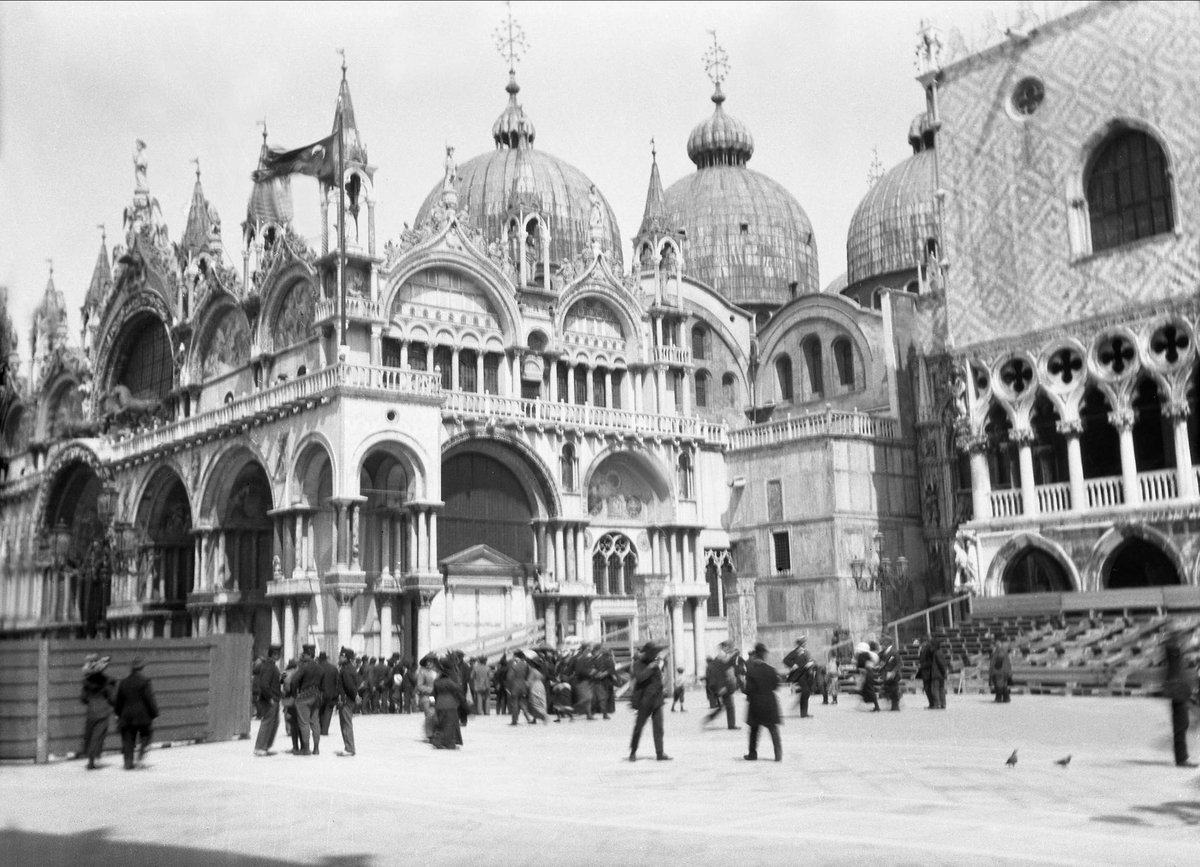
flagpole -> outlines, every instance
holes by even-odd
[[[339,360],[348,360],[348,351],[346,287],[345,230],[344,220],[345,210],[344,147],[343,113],[339,110],[338,127],[338,166],[339,210],[338,220],[339,230],[339,285],[341,326],[339,356],[345,356]]]

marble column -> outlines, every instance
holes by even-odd
[[[560,525],[554,525],[552,529],[554,540],[554,553],[555,565],[554,580],[561,583],[565,583],[568,579],[566,572],[566,558],[564,552],[564,528]]]
[[[707,603],[705,599],[697,597],[693,601],[694,662],[693,674],[697,677],[701,676],[705,671],[707,642],[706,638],[707,618]]]
[[[1121,466],[1124,491],[1124,505],[1129,506],[1141,506],[1141,496],[1133,437],[1134,412],[1128,409],[1111,412],[1109,416],[1110,423],[1118,430],[1120,441]]]
[[[992,517],[990,496],[991,492],[990,477],[987,458],[988,439],[984,436],[974,436],[969,439],[967,446],[970,456],[970,464],[972,484],[972,495],[974,520],[986,520]]]
[[[454,391],[461,391],[461,386],[459,372],[460,351],[458,347],[453,347],[451,361],[451,389]]]
[[[1089,507],[1082,464],[1080,438],[1082,431],[1082,422],[1078,419],[1057,422],[1056,429],[1066,439],[1068,466],[1068,470],[1071,498],[1071,509],[1075,512],[1084,511]]]
[[[338,606],[337,627],[337,639],[340,647],[347,647],[351,644],[352,633],[352,606],[354,594],[347,592],[340,592],[336,594]]]
[[[393,599],[389,596],[377,596],[380,620],[380,655],[385,658],[390,657],[393,650]]]
[[[1178,482],[1178,497],[1182,500],[1194,499],[1197,495],[1195,474],[1191,457],[1187,423],[1191,407],[1185,402],[1173,402],[1163,405],[1163,417],[1169,419],[1173,427],[1176,467]]]
[[[704,551],[701,541],[701,531],[697,529],[693,533],[692,537],[693,543],[693,562],[692,566],[693,570],[693,581],[699,584],[706,584],[706,573],[704,559]]]
[[[281,610],[282,604],[278,601],[272,600],[270,604],[271,616],[271,631],[270,644],[283,646]]]
[[[557,624],[555,607],[555,603],[553,599],[547,598],[544,604],[544,620],[545,640],[552,646],[557,648]]]
[[[1035,482],[1032,455],[1032,444],[1034,440],[1034,432],[1030,429],[1016,429],[1009,432],[1009,439],[1018,445],[1018,456],[1020,471],[1020,481],[1022,496],[1022,512],[1025,517],[1036,517],[1040,512]]]
[[[585,367],[585,394],[583,402],[587,405],[595,405],[594,394],[594,366],[588,363]]]
[[[431,623],[429,607],[435,594],[430,591],[420,591],[417,615],[417,659],[424,657],[431,649],[432,642],[431,635]]]
[[[418,535],[419,513],[414,509],[410,509],[405,519],[408,543],[406,553],[404,570],[407,575],[419,571],[419,561],[418,557],[419,551]]]
[[[428,537],[429,559],[430,557],[429,572],[439,572],[438,557],[438,521],[437,508],[431,506],[428,510],[428,522],[429,526]]]
[[[681,577],[679,571],[679,559],[677,549],[678,532],[673,528],[666,531],[666,540],[668,549],[667,562],[669,570],[669,581],[674,582],[679,581]]]
[[[684,607],[687,603],[686,597],[676,596],[670,600],[671,610],[672,645],[673,667],[686,667],[686,661],[692,654],[685,651],[684,614]],[[671,673],[675,677],[673,669]]]

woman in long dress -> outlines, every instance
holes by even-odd
[[[547,694],[545,684],[545,678],[542,668],[543,662],[536,658],[530,661],[529,672],[526,680],[527,686],[527,698],[530,712],[534,718],[534,724],[539,719],[544,723],[548,724],[547,706]]]
[[[437,719],[434,703],[434,685],[439,676],[437,661],[433,654],[428,654],[420,661],[420,670],[417,677],[417,693],[419,705],[424,717],[424,734],[426,740],[432,741],[436,730]]]

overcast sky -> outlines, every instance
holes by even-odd
[[[271,145],[300,146],[331,132],[340,71],[336,48],[345,47],[358,125],[376,173],[377,243],[396,236],[443,174],[444,146],[454,145],[459,163],[493,148],[490,127],[506,104],[507,64],[496,51],[494,33],[507,14],[503,3],[64,3],[0,3],[0,286],[6,286],[25,355],[31,315],[46,285],[48,257],[71,310],[73,335],[99,247],[102,222],[111,244],[122,242],[121,216],[132,195],[134,139],[148,142],[150,192],[160,202],[173,242],[182,234],[194,180],[193,157],[200,157],[204,191],[222,217],[226,249],[240,267],[240,230],[261,140],[256,121],[267,119]],[[1017,3],[582,3],[516,2],[513,12],[529,43],[517,70],[521,102],[537,129],[536,147],[578,167],[596,184],[615,210],[626,248],[643,212],[653,135],[665,186],[694,170],[686,154],[687,135],[713,110],[703,59],[713,28],[732,65],[724,86],[727,112],[747,124],[756,142],[750,166],[783,184],[804,207],[816,231],[822,287],[845,270],[845,237],[854,208],[865,193],[874,147],[887,168],[906,158],[908,124],[924,106],[914,64],[915,35],[922,17],[982,43],[985,27],[1015,19]],[[293,179],[298,231],[315,241],[319,225],[315,179]]]

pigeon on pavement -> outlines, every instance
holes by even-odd
[[[1006,762],[1006,766],[1015,767],[1017,763],[1017,751],[1015,748],[1014,750],[1007,760]]]
[[[1056,761],[1055,763],[1065,768],[1068,766],[1073,756],[1069,755],[1064,758]]]

